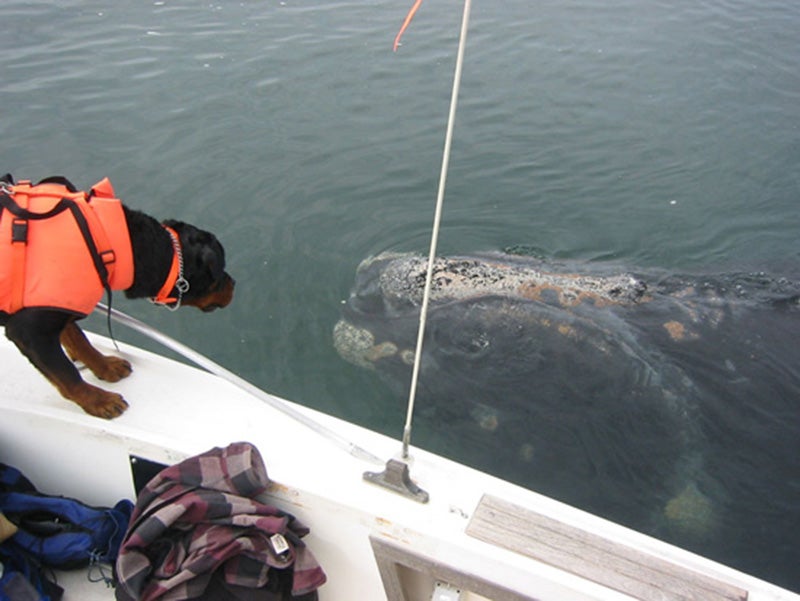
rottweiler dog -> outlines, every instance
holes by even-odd
[[[64,397],[78,404],[89,414],[108,419],[121,415],[129,405],[121,396],[84,382],[72,360],[82,362],[101,380],[114,382],[128,376],[132,370],[130,363],[120,357],[103,355],[92,346],[76,322],[95,306],[106,289],[123,289],[127,298],[145,298],[168,307],[193,306],[206,312],[227,306],[232,300],[235,282],[225,270],[224,248],[213,234],[181,221],[168,220],[161,223],[144,213],[127,207],[115,198],[107,179],[87,194],[78,191],[63,177],[48,178],[23,193],[9,175],[0,177],[0,292],[13,288],[10,281],[31,270],[32,244],[33,238],[60,239],[62,234],[32,235],[49,214],[61,209],[62,220],[85,221],[75,207],[85,198],[90,203],[95,192],[114,201],[120,224],[124,222],[130,242],[122,245],[126,250],[97,248],[93,251],[76,253],[92,257],[97,272],[63,281],[49,299],[26,306],[24,302],[0,304],[0,324],[5,326],[6,335]],[[73,294],[71,282],[76,279],[93,279],[95,287],[103,284],[86,309],[71,302],[68,296]],[[119,263],[124,259],[119,255],[129,255],[124,287],[115,288],[102,280],[111,257]],[[54,197],[43,205],[51,209],[38,212],[28,201],[37,195],[37,189]],[[73,259],[69,252],[50,261],[60,271],[67,272]],[[81,243],[91,247],[101,247],[103,243],[84,231]],[[11,238],[17,249],[3,252],[3,238]],[[15,264],[24,260],[28,252],[27,272]],[[18,285],[17,298],[22,299],[24,295]],[[89,221],[95,220],[94,212],[89,210]],[[22,247],[22,254],[13,254]]]

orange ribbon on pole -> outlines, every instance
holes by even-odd
[[[414,4],[409,11],[398,33],[395,38],[393,47],[393,51],[396,52],[398,47],[400,44],[400,39],[410,23],[421,4],[423,0],[416,0]]]

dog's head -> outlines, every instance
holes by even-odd
[[[183,294],[181,302],[183,305],[194,306],[206,312],[227,306],[232,300],[235,282],[225,270],[225,254],[222,245],[213,234],[186,223],[168,219],[163,224],[173,229],[179,235],[183,258],[183,274],[189,285],[188,290]]]

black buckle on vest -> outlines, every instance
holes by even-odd
[[[110,250],[99,252],[100,256],[104,264],[108,265],[116,262],[116,256],[114,250],[110,248]]]
[[[12,243],[27,243],[28,227],[28,221],[25,219],[14,219],[12,222]]]

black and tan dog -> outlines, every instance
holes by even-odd
[[[85,383],[70,358],[84,363],[99,379],[113,383],[131,374],[131,364],[122,358],[103,355],[92,346],[76,322],[94,309],[105,291],[124,290],[127,298],[145,298],[173,309],[185,304],[208,312],[231,303],[235,282],[225,270],[224,248],[213,234],[179,221],[166,221],[162,224],[150,216],[124,206],[115,196],[108,179],[96,184],[88,194],[78,190],[62,177],[49,178],[32,186],[29,181],[15,184],[9,174],[0,178],[0,324],[5,326],[6,335],[65,397],[75,402],[89,414],[109,419],[119,416],[129,406],[122,396]]]

